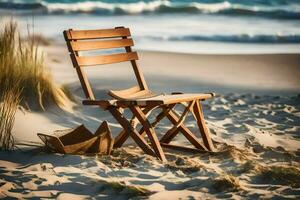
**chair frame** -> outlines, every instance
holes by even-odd
[[[108,110],[123,128],[115,139],[114,148],[120,148],[130,136],[135,142],[145,153],[156,157],[162,161],[167,161],[162,147],[195,152],[214,151],[215,149],[205,122],[201,101],[213,97],[214,93],[188,94],[176,93],[169,95],[163,95],[155,96],[149,89],[142,72],[137,62],[138,58],[137,53],[132,51],[133,42],[129,28],[119,27],[112,29],[90,30],[65,30],[64,35],[73,65],[76,70],[87,100],[82,101],[84,105],[99,106],[101,109]],[[130,61],[132,66],[137,80],[138,86],[129,89],[118,91],[110,91],[109,94],[115,99],[109,100],[96,100],[89,82],[83,68],[86,66],[109,64]],[[121,48],[125,48],[126,53],[95,56],[79,56],[78,51],[101,49]],[[200,141],[183,123],[189,112],[192,113],[196,121],[203,140],[203,145]],[[174,126],[166,132],[160,140],[158,138],[154,128],[163,118],[167,118]],[[179,146],[169,144],[172,140],[180,131],[195,148]],[[151,111],[158,108],[162,110],[151,124],[147,117]],[[179,115],[174,108],[178,103],[185,106],[183,113]],[[130,120],[125,118],[123,114],[123,109],[129,109],[133,115]],[[135,129],[139,122],[143,127],[139,130]],[[150,142],[149,145],[144,136],[147,135]],[[97,39],[94,41],[88,41],[88,40]]]

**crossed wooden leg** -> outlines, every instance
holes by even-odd
[[[110,112],[120,124],[123,128],[125,132],[126,133],[121,132],[119,135],[119,138],[123,138],[127,137],[125,140],[129,137],[126,135],[130,135],[132,138],[143,151],[148,154],[157,157],[164,162],[166,161],[166,158],[164,153],[162,149],[156,134],[145,114],[141,109],[141,108],[137,106],[133,106],[129,107],[132,112],[142,125],[150,141],[152,148],[150,147],[143,137],[121,113],[116,107],[111,106],[109,109]]]
[[[114,148],[118,148],[122,146],[127,139],[128,139],[129,135],[124,128],[118,135],[115,140],[114,147]],[[152,111],[155,107],[149,107],[151,106],[147,107],[143,110],[143,113],[146,115]],[[137,124],[136,117],[134,114],[131,120],[131,124],[134,128]],[[143,132],[144,134],[144,130],[140,130],[139,132],[141,136]]]
[[[142,111],[138,106],[134,106],[129,108],[131,109],[131,110],[135,115],[138,119],[139,121],[142,125],[150,141],[151,145],[153,148],[158,158],[163,161],[166,161],[166,158],[156,134],[152,126],[145,115]]]
[[[135,128],[133,128],[129,121],[124,117],[118,109],[117,107],[111,106],[109,109],[110,112],[123,128],[125,130],[127,134],[129,134],[139,147],[146,153],[153,156],[157,156],[156,155],[149,145],[147,143],[143,137],[137,132]]]
[[[165,105],[161,107],[163,111],[157,115],[155,122],[151,123],[148,121],[147,116],[148,113],[156,107],[147,107],[142,110],[139,106],[133,106],[129,107],[129,108],[133,114],[131,121],[132,123],[125,118],[118,109],[117,107],[110,107],[109,110],[111,113],[120,124],[123,128],[123,129],[116,138],[114,148],[121,147],[130,135],[140,148],[146,153],[150,155],[158,157],[161,161],[166,161],[165,155],[162,149],[162,146],[172,148],[199,152],[200,151],[214,151],[214,146],[211,139],[207,128],[205,124],[205,121],[201,105],[199,100],[194,100],[189,102],[181,116],[176,113],[176,111],[172,110],[176,104]],[[200,133],[201,133],[204,145],[198,139],[183,123],[190,110],[192,112],[194,117],[197,122]],[[155,132],[154,127],[166,116],[173,125],[173,126],[159,141]],[[171,141],[180,131],[187,139],[196,149],[189,148],[185,147],[181,147],[169,144]],[[137,123],[141,123],[142,127],[138,132],[135,127]],[[148,137],[151,145],[151,148],[144,138],[145,133]]]
[[[194,147],[200,150],[210,151],[214,151],[214,146],[211,139],[210,135],[206,126],[204,116],[200,102],[197,100],[191,101],[184,111],[181,117],[179,118],[177,113],[173,110],[169,111],[167,115],[166,116],[171,122],[174,126],[169,130],[175,129],[175,131],[168,131],[161,139],[160,141],[164,147],[176,147],[173,145],[168,145],[175,136],[180,132],[185,136]],[[199,140],[183,123],[184,115],[187,115],[189,109],[190,110],[191,110],[196,121],[197,121],[198,127],[203,139],[204,145],[201,144]],[[186,150],[190,150],[192,149],[186,148]],[[177,129],[174,128],[177,127]],[[183,149],[185,148],[180,148]]]

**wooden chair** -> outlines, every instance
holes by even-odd
[[[133,51],[131,47],[134,45],[129,28],[117,27],[113,29],[91,30],[65,30],[64,35],[73,65],[76,70],[87,100],[82,101],[84,105],[98,106],[104,110],[108,110],[123,128],[123,129],[115,139],[114,149],[120,147],[130,137],[134,140],[139,147],[147,154],[158,157],[161,161],[167,161],[165,156],[162,147],[193,151],[214,151],[214,146],[208,130],[206,126],[201,104],[200,101],[213,97],[214,93],[186,94],[177,93],[168,95],[158,95],[152,92],[148,87],[141,70],[137,62],[138,58],[137,52]],[[96,99],[91,88],[90,84],[84,71],[84,67],[99,65],[118,63],[127,61],[131,62],[137,81],[137,85],[129,89],[114,91],[111,90],[107,93],[114,99],[108,100],[102,100]],[[183,123],[186,117],[189,112],[192,112],[202,136],[203,144],[200,141]],[[84,51],[109,49],[113,48],[125,48],[124,53],[118,53],[107,55],[85,56],[80,56],[77,52]],[[166,132],[160,140],[158,138],[154,128],[163,118],[167,118],[174,126]],[[169,144],[171,141],[180,131],[195,148],[182,147]],[[147,117],[152,110],[157,108],[161,109],[154,122],[150,123]],[[175,105],[182,104],[186,106],[181,116],[174,110]],[[129,109],[133,115],[131,120],[126,119],[123,114],[122,109]],[[140,130],[135,129],[138,122],[143,126]],[[144,136],[147,135],[150,143],[150,146]]]

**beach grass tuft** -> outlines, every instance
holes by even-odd
[[[131,185],[127,185],[123,183],[119,182],[107,182],[103,185],[105,185],[105,188],[109,188],[116,192],[120,194],[126,195],[129,199],[130,198],[141,196],[148,196],[153,193],[142,187],[135,186]]]
[[[218,178],[213,181],[213,187],[216,191],[220,192],[225,191],[227,192],[232,191],[236,191],[241,187],[238,179],[235,177],[231,175],[222,175],[222,176]]]
[[[273,166],[271,167],[265,168],[265,169],[261,171],[259,175],[263,181],[263,182],[270,183],[276,183],[284,185],[288,185],[290,186],[299,188],[300,186],[300,170],[295,167],[285,166]]]
[[[118,190],[120,192],[125,193],[132,197],[135,196],[144,196],[150,193],[149,192],[149,191],[145,189],[140,187],[130,186],[118,183],[119,182],[115,182],[110,184],[113,188]]]
[[[173,171],[177,171],[179,170],[186,174],[189,174],[197,172],[202,168],[203,168],[203,165],[193,160],[186,157],[182,157],[178,156],[175,162],[171,162],[165,165],[167,168]]]
[[[20,34],[18,33],[17,24],[14,20],[10,20],[4,24],[3,29],[0,33],[0,94],[5,93],[4,84],[18,88],[22,88],[21,95],[21,104],[29,109],[38,110],[44,110],[51,105],[56,105],[61,109],[70,111],[73,105],[72,101],[70,99],[71,94],[66,87],[62,87],[55,84],[50,72],[45,67],[43,54],[39,49],[39,44],[35,37],[30,37],[30,31],[28,31],[28,40],[21,40]]]
[[[241,165],[241,170],[238,172],[243,173],[247,173],[252,171],[256,172],[260,172],[266,168],[255,161],[250,160]]]
[[[9,87],[9,85],[5,84],[2,89],[5,91],[1,93],[0,98],[0,149],[3,150],[10,150],[14,148],[14,139],[12,135],[12,130],[15,118],[15,114],[18,108],[21,99],[20,97],[22,90],[22,88],[11,86],[13,87]]]

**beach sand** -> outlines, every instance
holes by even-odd
[[[218,96],[204,102],[204,111],[211,134],[218,148],[217,153],[189,154],[167,150],[168,163],[162,163],[150,156],[144,154],[129,140],[124,148],[115,150],[111,156],[86,156],[54,154],[19,144],[20,149],[12,152],[0,152],[0,197],[33,198],[83,199],[87,198],[108,199],[148,198],[153,199],[201,199],[224,198],[236,199],[279,198],[300,198],[300,80],[300,54],[235,55],[200,55],[160,52],[143,52],[139,54],[140,64],[150,88],[157,93],[178,91],[185,92],[216,92]],[[65,112],[53,106],[45,112],[18,110],[13,132],[17,143],[42,145],[35,133],[50,133],[55,130],[74,127],[82,123],[94,132],[103,119],[108,121],[114,136],[120,131],[120,127],[107,112],[93,107],[81,106],[80,102],[83,98],[83,93],[65,45],[56,43],[44,47],[46,61],[57,83],[68,85],[78,102],[72,113]],[[128,64],[117,64],[116,66],[94,67],[87,69],[95,94],[100,98],[106,98],[105,90],[115,88],[125,88],[135,83],[133,72]],[[157,128],[159,136],[171,126],[167,121],[162,121]],[[195,121],[189,115],[186,120],[189,128],[198,134]],[[179,134],[175,139],[175,144],[188,145],[183,136]]]

